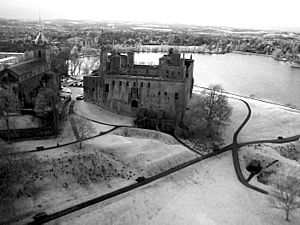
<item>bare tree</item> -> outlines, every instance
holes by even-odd
[[[283,53],[281,49],[277,49],[275,50],[274,50],[272,54],[273,58],[278,59],[282,57],[283,55]]]
[[[56,88],[50,87],[46,87],[41,89],[36,99],[35,106],[35,110],[37,114],[38,115],[51,121],[53,129],[54,129],[56,133],[57,130],[58,116],[58,103],[60,99],[59,100],[58,91],[54,89]]]
[[[88,120],[82,117],[75,117],[74,119],[77,126],[78,133],[80,145],[80,149],[82,149],[82,142],[85,138],[89,137],[95,133],[96,133],[96,131],[91,122]]]
[[[99,62],[98,58],[94,57],[90,59],[89,60],[89,61],[85,63],[82,69],[83,73],[83,75],[89,75],[91,72],[99,67]]]
[[[283,173],[272,177],[271,183],[274,188],[271,192],[269,197],[270,207],[280,209],[285,211],[285,220],[290,222],[289,218],[290,212],[299,208],[300,208],[300,171],[295,169],[290,168],[286,169],[285,169]]]
[[[0,118],[4,118],[6,124],[6,128],[8,133],[8,140],[10,137],[10,117],[12,112],[16,112],[18,108],[18,99],[16,95],[10,87],[5,87],[7,88],[0,88]]]
[[[70,52],[71,50],[67,47],[59,48],[55,48],[54,46],[54,50],[53,48],[51,56],[52,57],[51,62],[51,71],[52,71],[58,76],[56,76],[60,85],[60,80],[61,80],[63,76],[67,76],[68,75],[68,71],[70,58]]]
[[[185,120],[185,124],[189,129],[189,133],[193,136],[198,137],[200,136],[208,138],[208,139],[217,140],[221,138],[221,129],[226,126],[227,122],[229,121],[232,110],[228,102],[227,98],[222,92],[222,87],[218,85],[213,85],[215,86],[210,86],[208,90],[203,91],[200,96],[196,96],[191,103],[187,112]]]
[[[77,46],[75,46],[71,49],[70,54],[70,70],[71,76],[75,76],[80,74],[81,68],[83,62],[80,58],[80,54],[78,53],[80,53]]]

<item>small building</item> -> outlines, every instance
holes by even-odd
[[[134,53],[130,52],[123,54],[118,53],[114,50],[109,54],[105,48],[101,49],[100,67],[98,71],[89,76],[84,76],[84,87],[85,101],[93,103],[119,114],[137,117],[139,110],[146,110],[148,121],[147,127],[159,129],[164,129],[165,125],[170,124],[174,128],[176,124],[180,124],[183,120],[188,102],[192,95],[193,83],[193,70],[194,60],[182,58],[180,53],[174,53],[172,48],[168,53],[159,59],[159,65],[138,65],[134,63]]]

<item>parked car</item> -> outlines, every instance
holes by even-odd
[[[69,88],[63,87],[61,88],[61,92],[67,93],[71,93],[71,90]]]
[[[76,97],[76,100],[83,100],[84,99],[84,95],[80,95]]]

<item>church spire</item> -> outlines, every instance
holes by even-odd
[[[49,43],[49,42],[45,37],[43,33],[44,28],[41,23],[41,18],[39,13],[39,24],[40,28],[39,33],[34,41],[34,44],[37,45],[45,45]]]

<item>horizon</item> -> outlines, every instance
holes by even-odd
[[[126,2],[119,0],[115,0],[113,6],[108,1],[86,0],[82,3],[68,0],[63,2],[58,0],[47,1],[43,0],[32,0],[29,2],[21,0],[0,0],[1,5],[0,12],[1,18],[9,19],[32,20],[38,20],[40,14],[42,20],[53,20],[58,19],[67,20],[90,21],[101,21],[142,23],[177,24],[197,26],[210,26],[262,30],[282,30],[287,31],[300,32],[300,22],[297,17],[297,10],[300,3],[295,0],[285,0],[286,4],[277,5],[268,0],[264,2],[257,0],[243,4],[237,0],[229,0],[225,2],[214,0],[209,2],[192,0],[183,7],[181,1],[165,1],[153,0],[151,4],[146,5],[137,0],[130,0]]]

